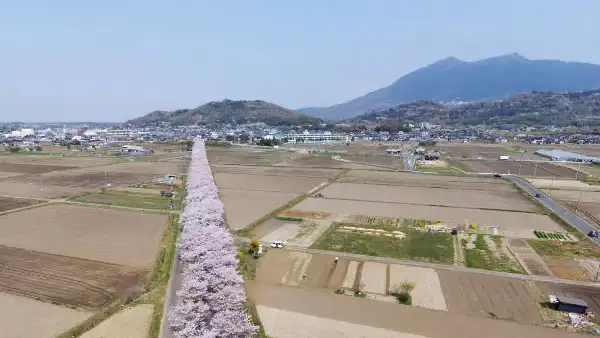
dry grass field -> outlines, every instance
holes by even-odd
[[[1,336],[8,338],[52,338],[89,317],[91,313],[74,310],[66,307],[45,303],[30,299],[4,293],[0,293],[0,308],[2,312],[0,319]]]
[[[125,265],[133,267],[150,268],[154,262],[160,239],[167,220],[166,215],[88,207],[64,204],[57,204],[44,206],[0,217],[0,244],[13,247],[59,255],[63,255],[85,259]]]
[[[505,210],[536,211],[537,207],[516,191],[496,191],[492,192],[481,190],[467,190],[421,187],[404,187],[346,183],[333,183],[321,191],[326,198],[392,203],[429,205],[434,206],[454,206],[458,207]]]

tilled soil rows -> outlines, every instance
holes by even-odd
[[[120,296],[125,297],[128,290],[138,282],[146,271],[132,269],[117,265],[100,262],[38,252],[4,246],[0,246],[0,290],[10,293],[44,301],[76,308],[94,310],[104,307]]]
[[[469,315],[511,320],[523,323],[534,324],[542,324],[542,319],[533,299],[529,295],[520,280],[495,276],[488,276],[480,274],[471,274],[463,272],[440,270],[438,273],[449,312],[456,312]]]
[[[15,209],[22,208],[39,203],[42,201],[35,200],[16,198],[4,197],[0,196],[0,212],[2,212]]]

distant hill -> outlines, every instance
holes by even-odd
[[[428,122],[440,124],[456,124],[473,125],[477,124],[502,125],[512,124],[519,125],[536,125],[534,124],[563,126],[570,125],[585,125],[596,126],[600,125],[600,89],[591,91],[557,93],[553,92],[534,92],[519,94],[504,100],[495,100],[481,101],[454,107],[449,107],[433,101],[417,101],[380,111],[373,112],[361,115],[348,119],[349,123],[361,121],[376,122],[395,120],[417,122]]]
[[[127,121],[126,124],[139,125],[146,125],[166,122],[172,125],[188,125],[192,124],[219,125],[231,124],[235,125],[262,122],[272,126],[283,125],[292,125],[317,124],[322,122],[320,119],[302,114],[295,111],[274,104],[259,100],[251,101],[242,101],[225,100],[221,101],[208,103],[193,109],[184,109],[172,111],[155,111],[141,117]]]
[[[529,60],[518,54],[510,54],[472,62],[467,62],[452,57],[444,59],[405,75],[389,86],[375,91],[350,101],[329,107],[319,108],[313,107],[297,110],[309,115],[331,120],[339,120],[375,110],[383,109],[414,101],[424,100],[445,101],[456,99],[472,101],[495,99],[505,99],[513,95],[525,92],[538,91],[567,92],[600,89],[600,65],[552,60]]]

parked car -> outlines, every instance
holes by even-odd
[[[502,176],[499,174],[494,174],[493,177],[497,178],[501,178]]]
[[[284,241],[274,241],[271,243],[271,247],[274,248],[283,248],[285,246],[286,242]]]
[[[160,195],[163,196],[168,197],[172,197],[174,196],[174,192],[169,190],[162,190],[161,192],[160,190]]]
[[[536,198],[540,198],[540,193],[536,193],[535,196]]]

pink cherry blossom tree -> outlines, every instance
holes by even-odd
[[[238,270],[238,262],[232,236],[225,227],[224,210],[216,188],[206,154],[204,142],[196,140],[193,147],[187,181],[187,194],[184,200],[184,206],[180,216],[180,233],[177,243],[179,258],[183,268],[181,289],[177,293],[178,301],[169,311],[168,316],[170,324],[176,338],[209,337],[229,338],[250,337],[258,330],[243,307],[246,299],[243,279]]]

